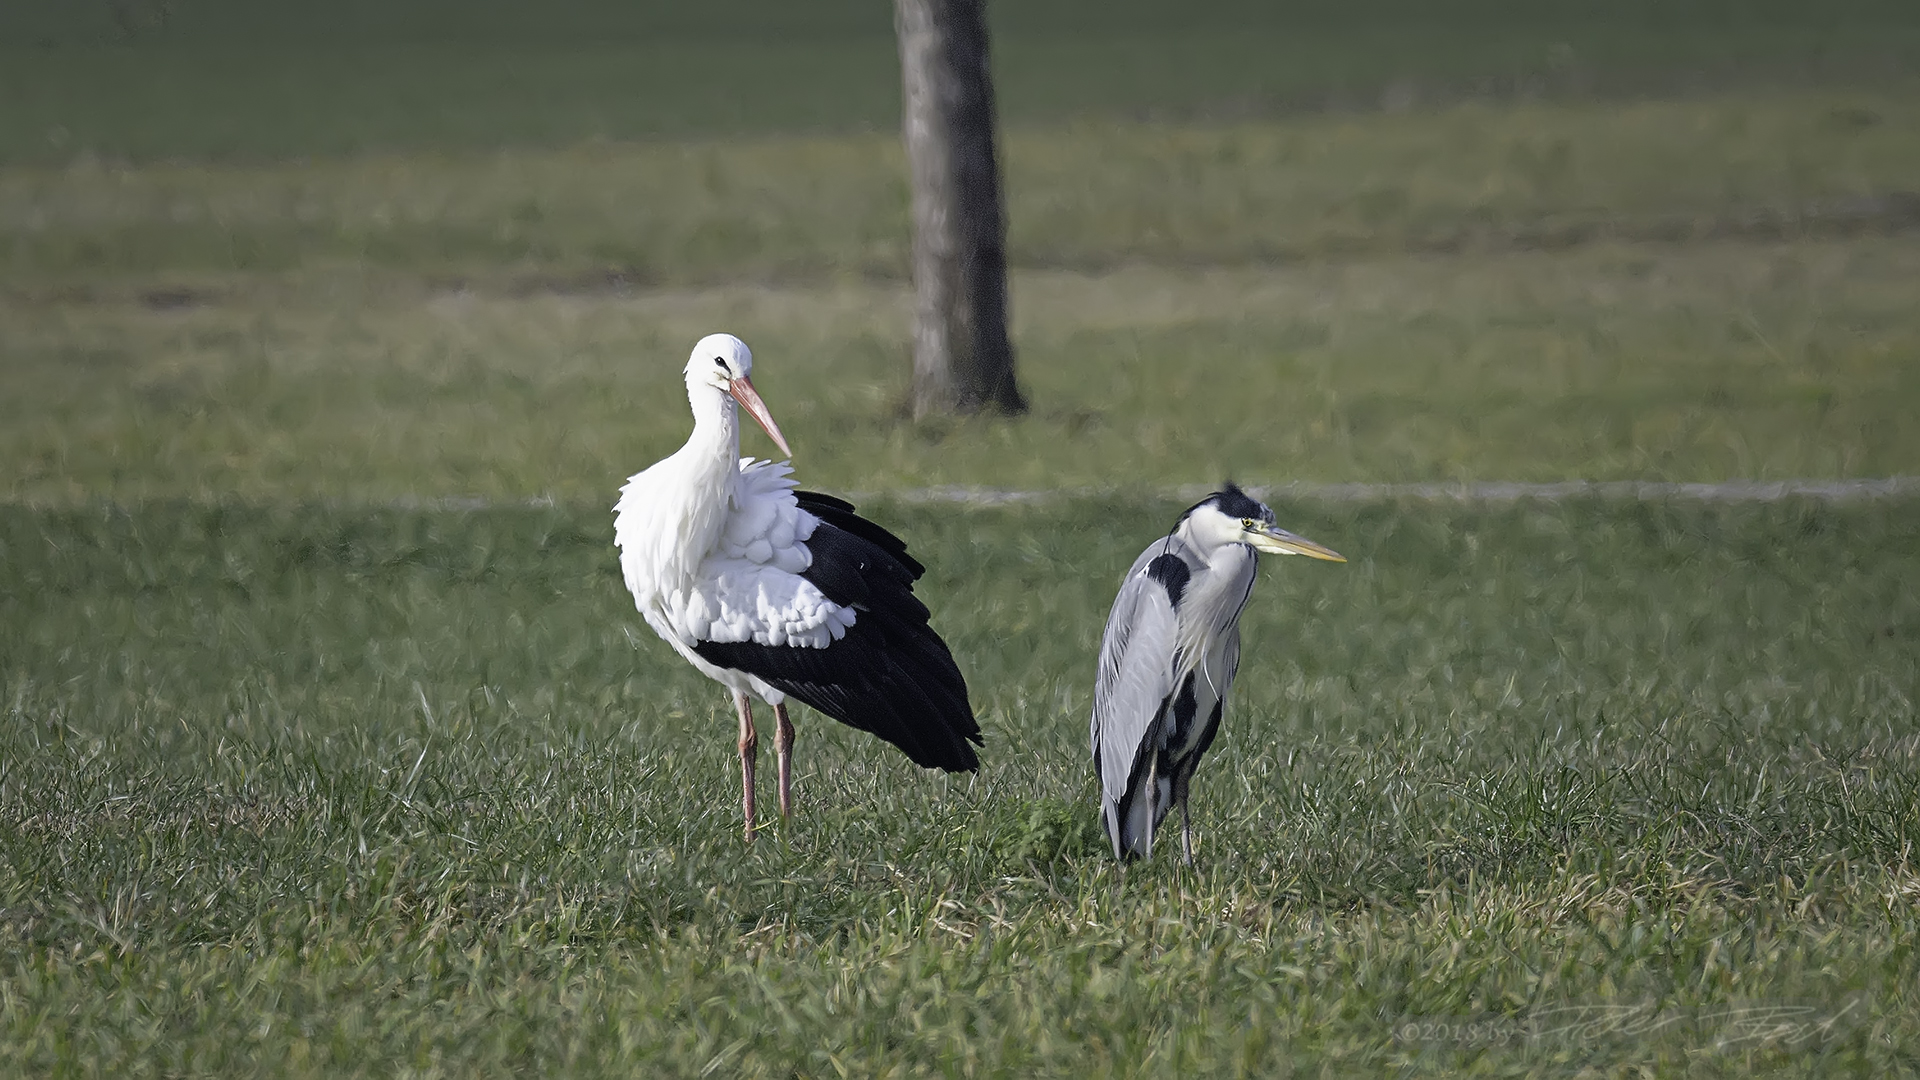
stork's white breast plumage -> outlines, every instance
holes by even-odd
[[[698,642],[751,643],[775,647],[822,648],[843,637],[859,616],[854,608],[833,602],[813,583],[800,576],[813,562],[807,543],[821,521],[798,505],[791,465],[741,457],[717,522],[685,521],[667,496],[678,478],[673,470],[656,467],[631,477],[616,508],[615,543],[621,548],[623,576],[648,624],[712,677],[740,689],[750,684],[752,677],[721,672],[691,651]],[[690,528],[697,535],[715,537],[695,564],[679,557],[673,531]],[[753,688],[769,704],[779,704],[785,695],[771,686]]]

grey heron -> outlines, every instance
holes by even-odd
[[[768,703],[775,712],[779,807],[783,818],[792,813],[790,752],[795,734],[784,702],[790,697],[896,746],[918,765],[954,772],[977,770],[981,737],[963,677],[911,586],[925,571],[899,538],[836,497],[797,490],[790,464],[739,457],[738,407],[747,410],[785,454],[792,452],[750,379],[752,356],[744,341],[716,333],[698,341],[683,372],[695,427],[683,448],[629,479],[615,508],[615,539],[626,584],[646,622],[694,667],[730,690],[737,711],[746,837],[754,838],[757,739],[749,695]]]
[[[1165,538],[1152,542],[1130,566],[1114,602],[1101,644],[1090,729],[1093,765],[1100,782],[1104,823],[1118,860],[1150,854],[1155,833],[1172,807],[1180,807],[1184,859],[1193,862],[1188,793],[1195,768],[1216,737],[1240,655],[1239,621],[1255,579],[1259,552],[1345,562],[1336,551],[1276,527],[1272,510],[1231,483],[1185,511]]]

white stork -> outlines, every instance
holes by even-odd
[[[712,334],[698,341],[684,370],[695,425],[684,447],[628,480],[615,507],[615,538],[626,583],[647,623],[696,668],[732,691],[737,711],[746,837],[754,837],[756,737],[749,694],[760,697],[776,712],[780,813],[790,815],[792,725],[784,702],[790,697],[897,746],[918,765],[955,772],[976,770],[982,737],[948,646],[928,625],[929,611],[911,592],[924,568],[893,533],[858,516],[845,500],[797,489],[790,464],[739,457],[738,402],[789,458],[792,452],[750,380],[752,356],[744,342],[730,334]]]

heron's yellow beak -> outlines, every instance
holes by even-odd
[[[755,419],[784,454],[790,458],[792,453],[779,428],[747,376],[730,380],[728,387],[729,394]]]
[[[1304,555],[1315,559],[1337,562],[1347,561],[1342,555],[1324,546],[1276,527],[1265,525],[1258,525],[1245,529],[1245,541],[1260,552],[1277,555]]]

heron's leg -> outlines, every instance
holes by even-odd
[[[1179,808],[1181,817],[1181,834],[1183,858],[1186,865],[1191,868],[1194,864],[1188,799],[1191,775],[1191,768],[1176,768],[1173,779],[1173,797]]]
[[[736,691],[734,695],[740,725],[738,742],[743,788],[744,833],[746,840],[753,841],[755,832],[755,770],[757,751],[757,735],[753,722],[750,701],[744,692]]]
[[[774,706],[777,723],[776,741],[779,809],[783,819],[788,818],[792,811],[791,786],[791,751],[795,733],[786,708],[783,703]]]
[[[1158,794],[1159,767],[1162,755],[1157,751],[1150,751],[1148,771],[1144,788],[1141,793],[1148,800],[1148,809],[1146,814],[1144,843],[1142,847],[1142,854],[1151,857],[1153,840],[1163,813],[1157,804]]]

